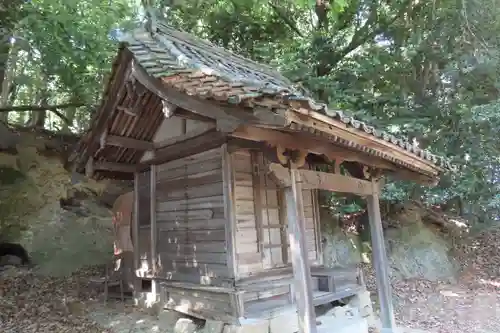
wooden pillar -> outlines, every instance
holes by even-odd
[[[134,174],[134,201],[132,227],[132,241],[134,252],[134,291],[139,291],[139,285],[137,275],[137,270],[140,269],[140,264],[139,241],[139,199],[140,201],[139,186],[140,185],[139,180],[140,175],[137,171]]]
[[[296,299],[300,333],[316,333],[317,330],[312,291],[312,281],[306,245],[306,233],[302,197],[302,192],[300,182],[300,174],[293,169],[290,169],[290,174],[291,186],[285,188],[285,195],[288,223],[288,236],[291,249],[291,256],[294,275],[294,287]]]
[[[221,145],[222,163],[223,191],[224,207],[224,216],[226,223],[225,230],[226,246],[227,244],[226,255],[229,273],[232,278],[238,278],[238,272],[236,262],[236,220],[235,207],[234,184],[234,178],[232,160],[228,150],[227,144]]]
[[[159,290],[158,287],[158,283],[156,279],[157,275],[157,238],[156,203],[156,185],[157,165],[151,165],[150,178],[150,216],[151,230],[150,228],[151,236],[151,261],[153,277],[152,282],[151,288],[151,292],[153,297],[153,301],[156,301]]]
[[[386,332],[390,333],[394,332],[396,328],[392,298],[392,293],[388,269],[389,267],[385,246],[379,203],[379,186],[374,180],[372,183],[372,194],[367,197],[367,205],[369,217],[373,257],[373,263],[376,275],[376,283],[378,292],[380,307],[380,314],[382,325],[382,333]]]

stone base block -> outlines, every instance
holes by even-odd
[[[174,328],[174,333],[195,333],[197,329],[197,325],[194,322],[194,321],[188,318],[181,318],[177,320],[177,321]]]
[[[280,315],[269,320],[270,324],[270,328],[269,333],[293,333],[298,332],[299,328],[298,320],[298,316],[295,310],[293,311],[287,312]]]
[[[206,320],[205,325],[204,325],[202,330],[201,333],[222,333],[224,329],[224,323],[220,321],[210,320]]]

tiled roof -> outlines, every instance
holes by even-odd
[[[233,104],[239,104],[264,97],[273,97],[277,104],[267,107],[279,107],[279,103],[284,104],[300,102],[305,108],[325,114],[346,125],[391,143],[444,169],[455,170],[448,159],[433,154],[427,150],[420,149],[408,140],[396,137],[386,131],[376,129],[372,126],[347,115],[341,111],[328,109],[327,105],[315,101],[304,91],[296,87],[286,78],[273,68],[244,58],[187,33],[175,29],[160,21],[156,20],[151,29],[140,28],[128,34],[121,39],[127,46],[141,66],[153,77],[161,78],[165,81],[174,83],[188,94],[196,95],[207,98],[211,97],[217,100]]]

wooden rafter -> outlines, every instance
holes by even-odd
[[[143,151],[154,150],[154,144],[148,141],[140,140],[127,137],[114,135],[107,135],[106,137],[105,144],[111,146],[121,147],[126,148]]]
[[[93,163],[93,168],[94,172],[100,170],[111,171],[115,172],[132,173],[138,171],[138,166],[134,164],[116,163],[104,161],[98,161]]]

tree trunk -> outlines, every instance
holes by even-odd
[[[10,51],[5,62],[0,64],[0,66],[3,66],[3,73],[1,90],[0,97],[0,107],[6,107],[12,99],[10,98],[13,94],[15,96],[13,91],[15,87],[14,81],[17,63],[19,52],[18,48],[14,47],[10,47],[9,43],[8,48]],[[0,115],[0,120],[8,123],[9,112],[2,112]],[[4,59],[2,55],[0,55],[0,59]],[[0,53],[2,52],[0,49]]]
[[[39,111],[31,111],[30,119],[26,125],[29,127],[44,128],[46,117],[46,110],[41,110]],[[49,95],[48,88],[47,75],[43,74],[43,85],[39,91],[37,95],[36,101],[38,105],[43,106],[48,105]]]
[[[78,92],[74,91],[70,103],[74,103],[75,105],[66,109],[64,113],[69,122],[70,123],[63,122],[63,126],[61,130],[61,131],[65,133],[69,133],[70,131],[70,126],[72,125],[76,115],[77,109],[78,108],[76,105],[79,101],[80,97]]]

